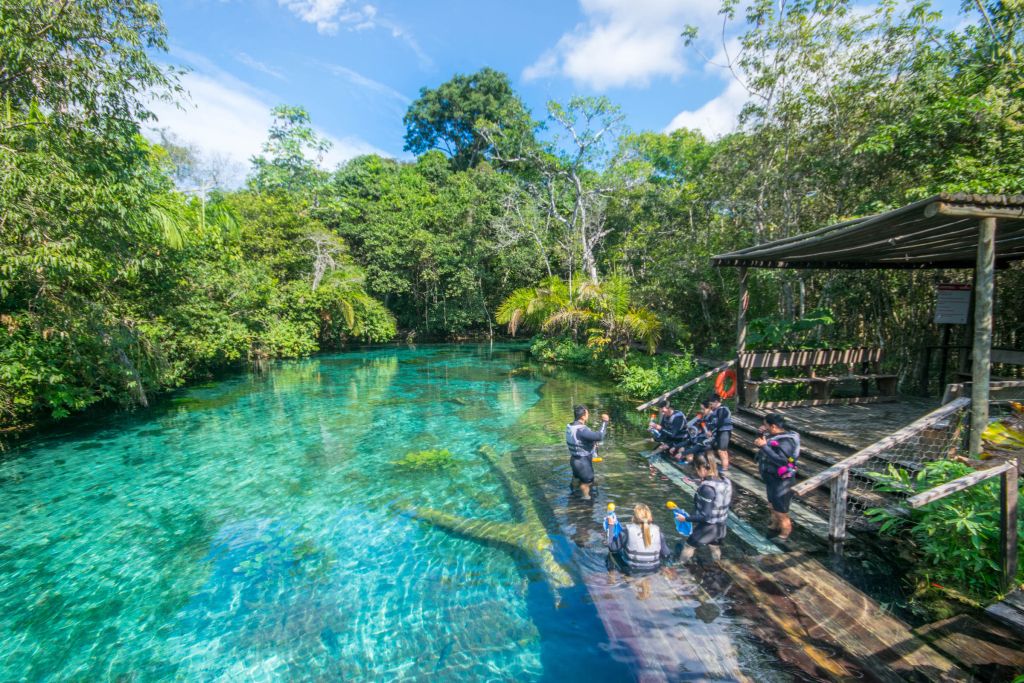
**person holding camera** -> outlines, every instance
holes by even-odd
[[[604,440],[610,418],[606,413],[601,415],[602,424],[599,430],[592,430],[586,425],[590,415],[587,406],[578,405],[574,407],[574,422],[567,425],[565,437],[570,457],[570,465],[573,475],[570,488],[574,489],[577,481],[584,500],[591,500],[590,490],[594,479],[593,461],[598,443]]]
[[[788,430],[784,417],[780,414],[772,413],[765,416],[759,435],[753,442],[758,449],[757,460],[761,477],[765,484],[772,515],[771,530],[777,533],[778,540],[787,540],[792,530],[792,522],[789,515],[792,493],[791,487],[794,482],[800,453],[800,437],[796,432]]]

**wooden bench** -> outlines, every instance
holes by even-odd
[[[1000,365],[1007,366],[1024,366],[1024,351],[1019,351],[1007,349],[999,349],[993,348],[991,351],[991,362],[992,366]],[[1013,381],[1019,379],[1011,376],[991,374],[990,381]],[[962,382],[969,382],[973,379],[970,372],[961,371],[957,373],[957,378]],[[965,364],[970,364],[970,353],[965,358]]]
[[[876,402],[895,399],[898,376],[891,374],[883,374],[879,371],[884,351],[879,348],[859,348],[855,349],[820,349],[801,351],[757,351],[740,354],[738,360],[739,376],[743,378],[745,403],[753,407],[770,408]],[[760,387],[766,385],[810,385],[813,397],[808,400],[760,402],[759,395]],[[806,368],[806,377],[753,377],[753,370],[769,370],[781,368]],[[836,385],[849,381],[861,382],[861,395],[857,397],[833,398],[832,391]],[[875,396],[868,396],[871,381],[875,382],[879,393]],[[828,372],[836,366],[845,366],[845,372],[838,373]],[[816,368],[824,368],[828,374],[816,375]]]

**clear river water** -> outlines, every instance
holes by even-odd
[[[245,680],[495,680],[620,681],[635,678],[634,654],[612,646],[586,579],[607,573],[600,524],[606,500],[649,501],[663,529],[673,529],[663,501],[682,493],[652,473],[635,445],[642,433],[624,418],[632,409],[614,403],[611,387],[531,363],[521,347],[485,345],[371,349],[271,365],[264,373],[243,374],[178,392],[149,411],[113,412],[38,434],[0,457],[0,680]],[[614,413],[596,501],[587,504],[571,494],[562,433],[577,401]],[[543,527],[522,530],[551,543],[537,554],[447,530],[417,514],[423,507],[496,525],[523,520],[523,508],[535,510]],[[801,677],[775,660],[721,595],[717,627],[728,637],[742,671],[759,683]],[[490,461],[480,455],[482,445],[492,449],[529,493],[520,501]],[[688,607],[655,628],[683,629],[698,620]],[[452,456],[404,460],[408,452],[446,448]],[[569,578],[567,583],[536,557],[546,552]]]

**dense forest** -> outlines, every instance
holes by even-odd
[[[1010,193],[1024,191],[1024,8],[1019,1],[965,2],[958,21],[945,20],[925,3],[883,2],[869,9],[846,0],[724,3],[722,51],[713,59],[729,68],[750,95],[736,132],[711,140],[696,131],[633,132],[617,107],[605,98],[577,97],[531,113],[502,73],[486,68],[422,90],[405,115],[405,145],[414,162],[362,155],[332,170],[321,167],[326,147],[302,106],[280,106],[243,187],[225,187],[202,153],[166,134],[153,141],[142,134],[158,125],[146,107],[153,97],[182,98],[176,71],[157,60],[168,39],[156,4],[142,0],[8,0],[0,11],[0,428],[59,418],[101,402],[146,405],[154,394],[228,367],[393,339],[431,341],[514,333],[546,335],[540,346],[552,358],[587,355],[620,373],[651,365],[641,350],[678,349],[725,357],[734,341],[736,273],[710,267],[709,256],[892,207],[941,191]],[[969,279],[968,273],[761,271],[751,274],[755,343],[882,343],[901,372],[911,373],[922,345],[936,342],[931,316],[934,283]],[[1020,348],[1022,332],[1021,268],[998,276],[996,344]],[[691,28],[680,26],[680,42],[707,44]]]

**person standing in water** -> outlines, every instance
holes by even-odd
[[[589,417],[589,412],[585,405],[577,405],[574,409],[575,421],[567,425],[565,437],[570,457],[570,465],[573,475],[570,487],[574,488],[578,482],[584,500],[591,500],[590,490],[594,479],[594,474],[592,461],[596,453],[596,447],[598,443],[604,440],[610,417],[606,414],[601,415],[602,424],[598,431],[591,430],[586,424]]]
[[[709,547],[712,558],[717,561],[721,559],[720,543],[727,533],[727,521],[732,498],[732,485],[729,479],[719,477],[714,456],[707,452],[694,455],[693,465],[697,474],[701,481],[694,495],[694,512],[684,520],[693,523],[693,530],[687,540],[680,557],[681,561],[686,562],[693,558],[698,548],[705,546]]]
[[[796,432],[788,431],[784,417],[776,413],[771,413],[765,416],[760,436],[754,440],[754,445],[758,448],[757,459],[761,477],[765,484],[772,515],[770,527],[779,540],[787,540],[792,530],[792,524],[789,514],[792,492],[791,488],[794,481],[800,452],[800,437]]]
[[[660,528],[653,521],[651,510],[646,504],[639,503],[633,508],[633,522],[622,525],[618,533],[609,533],[608,546],[611,554],[618,559],[621,566],[631,574],[642,574],[657,571],[661,566],[663,561],[670,557],[670,552]]]

